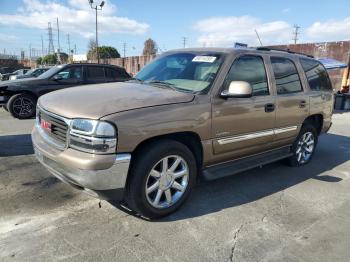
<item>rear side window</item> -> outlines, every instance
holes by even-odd
[[[246,55],[247,56],[242,56],[235,60],[232,65],[225,81],[225,86],[229,85],[231,81],[245,81],[251,84],[253,91],[253,95],[256,96],[269,95],[268,83],[264,63],[262,58],[258,56]]]
[[[87,66],[87,79],[90,80],[104,80],[105,78],[104,72],[104,68],[103,67],[91,66]]]
[[[300,59],[301,64],[305,72],[309,85],[310,89],[314,91],[328,91],[332,90],[332,86],[327,72],[323,65],[320,64],[320,62],[314,60],[301,58],[303,59]]]
[[[105,69],[106,75],[106,79],[109,80],[124,79],[128,79],[131,77],[122,69],[118,69],[110,68],[106,67]]]
[[[302,91],[302,87],[299,75],[296,68],[295,64],[289,59],[281,57],[271,57],[271,61],[274,74],[274,75],[276,82],[277,93],[280,94],[286,94],[290,93],[301,92]]]
[[[105,68],[106,75],[106,79],[109,80],[114,80],[121,77],[120,76],[120,75],[118,71],[114,69],[109,68]]]

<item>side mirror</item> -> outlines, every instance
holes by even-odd
[[[57,76],[56,74],[53,78],[54,81],[59,81],[63,79],[63,77],[62,76],[57,74]]]
[[[248,98],[252,96],[252,88],[250,84],[250,83],[243,81],[232,81],[229,86],[228,89],[221,92],[221,97],[228,98],[232,97],[235,98]]]

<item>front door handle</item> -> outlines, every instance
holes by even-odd
[[[304,100],[300,101],[299,107],[302,108],[304,108],[306,106],[306,102],[307,101]]]
[[[269,104],[265,104],[265,112],[273,112],[275,109],[275,105],[271,103],[267,103]]]

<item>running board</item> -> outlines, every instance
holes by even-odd
[[[256,155],[237,160],[216,165],[215,166],[211,166],[203,170],[203,175],[206,180],[212,180],[224,177],[229,176],[257,167],[270,163],[289,157],[293,155],[291,152],[291,146],[284,147],[274,150]]]

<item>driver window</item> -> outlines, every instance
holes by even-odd
[[[73,66],[75,67],[71,67],[64,69],[58,73],[57,74],[62,80],[67,81],[77,82],[81,80],[82,78],[82,69],[81,67]]]
[[[245,81],[251,84],[253,91],[253,96],[260,96],[269,95],[268,82],[265,68],[264,63],[262,58],[258,56],[249,55],[245,55],[240,57],[234,61],[229,72],[225,81],[225,87],[228,87],[231,81]]]

